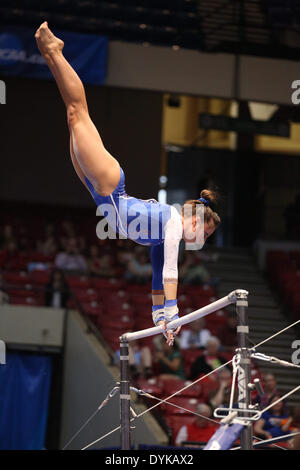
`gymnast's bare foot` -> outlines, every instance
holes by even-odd
[[[49,28],[47,22],[43,22],[37,30],[35,36],[37,43],[39,49],[42,55],[46,58],[50,56],[56,52],[61,52],[64,46],[64,42],[58,38],[54,36],[54,35]]]

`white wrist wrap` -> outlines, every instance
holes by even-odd
[[[152,312],[152,316],[154,324],[156,325],[158,321],[162,321],[165,320],[165,312],[164,314],[165,309],[163,308],[157,310]]]
[[[179,311],[177,305],[169,307],[167,307],[165,305],[164,311],[164,315],[167,322],[167,323],[175,319],[174,317],[177,315],[178,315]]]

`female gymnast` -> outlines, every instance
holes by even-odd
[[[161,204],[154,200],[141,200],[127,195],[125,191],[125,178],[124,173],[118,162],[105,148],[98,132],[89,115],[84,88],[80,79],[62,54],[64,42],[55,37],[45,21],[36,32],[35,36],[38,47],[54,77],[66,107],[68,125],[70,133],[70,154],[75,171],[82,182],[90,192],[98,207],[111,207],[114,211],[116,222],[114,226],[117,232],[124,237],[131,239],[140,244],[151,246],[151,260],[153,269],[152,292],[152,315],[154,324],[162,326],[169,345],[173,344],[175,335],[179,333],[180,327],[173,331],[167,329],[167,324],[178,317],[177,298],[178,270],[178,256],[180,239],[191,242],[196,241],[196,232],[202,230],[203,242],[213,233],[220,222],[219,215],[210,208],[210,204],[215,202],[217,196],[215,192],[210,190],[202,190],[200,200],[188,200],[183,207],[189,207],[188,216],[184,210],[181,214],[173,207],[166,204]],[[144,229],[139,231],[131,230],[135,218],[132,211],[137,206],[144,222]],[[204,222],[200,223],[198,207],[204,204]],[[112,215],[108,222],[113,225]]]

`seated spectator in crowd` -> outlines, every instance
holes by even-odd
[[[263,377],[263,384],[262,382],[264,394],[261,396],[257,396],[254,401],[260,405],[260,409],[262,409],[269,405],[273,397],[278,395],[277,385],[277,381],[276,378],[273,373],[266,373]]]
[[[135,256],[128,262],[127,267],[127,271],[125,274],[125,279],[131,282],[142,284],[146,283],[151,279],[152,273],[152,267],[148,257],[143,249],[138,248],[135,252]]]
[[[232,375],[228,368],[224,367],[224,368],[218,371],[217,376],[219,382],[219,386],[217,389],[210,392],[208,398],[208,402],[212,410],[214,410],[219,407],[223,408],[227,408],[229,406],[230,402]],[[235,388],[233,400],[233,407],[237,407],[237,403],[238,393],[236,388]]]
[[[220,342],[218,338],[212,335],[208,340],[205,347],[204,353],[195,360],[191,367],[190,379],[193,380],[197,379],[201,374],[206,374],[212,371],[227,362],[222,356],[219,352],[220,346]]]
[[[6,243],[5,248],[1,250],[0,255],[0,265],[2,269],[11,270],[17,270],[22,268],[25,263],[25,260],[23,255],[19,250],[17,244],[14,240],[11,240]]]
[[[40,240],[37,241],[37,252],[42,254],[46,256],[54,256],[56,253],[58,248],[54,237],[55,236],[49,235],[44,241]]]
[[[71,238],[75,238],[76,234],[73,222],[70,220],[63,220],[59,225],[58,230],[59,228],[59,241],[61,246],[65,249],[67,248],[68,243]]]
[[[45,302],[46,306],[57,308],[65,308],[69,299],[70,295],[69,287],[65,279],[64,274],[61,270],[55,268],[51,274],[50,282],[46,285],[45,296]]]
[[[212,336],[209,330],[204,328],[205,324],[205,321],[202,317],[189,324],[189,328],[182,331],[179,338],[180,344],[180,349],[200,348],[204,348],[208,340]]]
[[[138,341],[131,341],[129,344],[129,364],[130,372],[132,379],[136,380],[138,378],[142,375],[146,378],[149,378],[153,376],[152,365],[152,357],[150,348],[146,346],[140,347]],[[120,351],[116,351],[116,355],[119,361],[120,355]]]
[[[71,271],[75,272],[82,273],[87,271],[87,265],[84,257],[80,254],[76,238],[70,238],[67,244],[66,251],[60,253],[56,256],[55,261],[55,267],[64,271]]]
[[[298,435],[294,437],[290,442],[289,449],[292,450],[300,450],[300,435]]]
[[[292,432],[290,433],[296,432],[300,430],[300,407],[298,406],[292,408],[289,412],[289,414],[288,418],[282,420],[281,422],[281,426],[282,430],[285,433]]]
[[[9,297],[6,291],[6,288],[5,281],[1,272],[0,273],[0,305],[6,304],[9,303]]]
[[[183,358],[181,354],[177,340],[175,340],[173,346],[168,346],[165,340],[164,336],[161,335],[155,338],[154,343],[156,347],[155,357],[155,361],[158,363],[160,371],[160,379],[185,379],[183,364]]]
[[[212,418],[212,413],[210,408],[207,404],[201,403],[197,405],[196,412],[204,417],[196,416],[194,422],[185,425],[180,428],[176,437],[175,444],[178,446],[182,446],[182,443],[187,442],[197,442],[201,443],[206,444],[215,432],[217,428],[216,424],[205,418]]]
[[[237,315],[233,311],[228,313],[227,323],[220,328],[217,333],[217,337],[219,338],[222,345],[222,350],[230,352],[234,352],[237,347]]]
[[[93,276],[106,277],[113,277],[115,274],[115,270],[113,267],[113,263],[112,256],[107,253],[100,256],[99,251],[99,247],[96,245],[91,245],[89,252],[89,256],[87,261],[89,274]]]
[[[130,261],[134,258],[134,251],[135,247],[134,242],[133,242],[129,240],[117,239],[116,242],[116,251],[117,249],[116,256],[117,265],[127,269],[127,266]]]
[[[183,262],[179,268],[179,278],[183,283],[190,284],[209,284],[211,280],[210,274],[200,259],[196,259],[193,252],[193,254],[187,251],[186,251],[184,255]]]
[[[7,244],[10,242],[16,242],[16,238],[13,227],[9,224],[5,224],[7,225],[4,225],[0,233],[0,248],[6,248]]]
[[[282,429],[283,425],[282,422],[286,423],[289,416],[284,404],[281,400],[271,408],[262,414],[261,418],[255,422],[254,429],[254,434],[259,437],[264,439],[268,439],[274,437],[279,437],[289,433],[291,431],[285,431]],[[270,404],[278,400],[281,396],[277,395],[271,399]]]

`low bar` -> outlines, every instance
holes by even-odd
[[[190,323],[198,319],[210,314],[227,306],[231,304],[236,302],[237,298],[241,295],[248,295],[248,291],[238,289],[233,291],[226,296],[208,305],[186,315],[167,324],[167,329],[175,329],[180,326]],[[158,326],[130,333],[126,333],[120,337],[120,340],[128,342],[151,336],[159,334],[164,331],[162,326]]]

